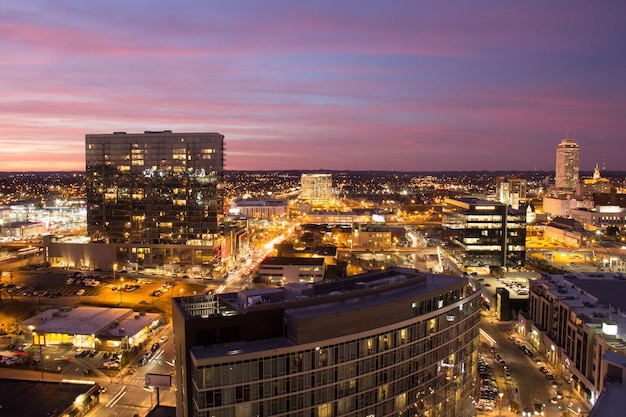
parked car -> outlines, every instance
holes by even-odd
[[[163,344],[164,343],[168,340],[168,336],[161,336],[159,340],[159,343]]]
[[[117,361],[108,361],[103,363],[103,367],[107,369],[119,369],[120,367],[120,363]]]

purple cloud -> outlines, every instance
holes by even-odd
[[[86,133],[164,129],[179,131],[219,131],[227,137],[227,169],[348,169],[439,170],[554,169],[554,149],[567,130],[581,144],[581,169],[588,170],[604,159],[608,169],[623,169],[626,87],[622,80],[626,64],[623,42],[626,32],[621,20],[626,8],[621,2],[605,2],[601,5],[575,1],[509,3],[484,1],[447,3],[355,1],[336,2],[244,1],[216,2],[120,1],[89,3],[68,0],[51,3],[43,0],[27,2],[9,1],[0,5],[0,42],[2,93],[0,97],[0,145],[10,150],[0,155],[3,170],[48,170],[53,166],[40,162],[54,159],[58,170],[84,169],[84,137]]]

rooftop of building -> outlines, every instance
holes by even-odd
[[[391,228],[392,227],[386,224],[362,224],[359,230],[362,232],[390,232]]]
[[[459,282],[466,279],[454,276],[424,274],[420,276],[409,274],[405,275],[395,274],[388,276],[382,276],[371,281],[358,281],[349,286],[336,289],[327,293],[327,298],[323,304],[302,305],[289,310],[288,315],[299,318],[331,315],[357,308],[363,308],[380,305],[405,298],[412,298]],[[372,289],[377,291],[366,291]]]
[[[159,405],[156,405],[155,407],[151,409],[149,413],[145,416],[148,417],[176,417],[176,407]]]
[[[548,224],[549,226],[564,230],[583,230],[582,224],[578,221],[574,219],[567,218],[559,216],[557,216]]]
[[[320,266],[324,264],[324,258],[310,258],[288,257],[268,257],[261,262],[260,267],[267,266],[290,265],[305,265]]]
[[[255,353],[273,349],[279,349],[291,346],[294,346],[294,343],[283,337],[266,339],[250,342],[244,341],[206,346],[195,346],[190,349],[195,358],[214,358],[230,355],[254,354]]]
[[[288,206],[288,200],[280,198],[238,198],[233,201],[237,206],[242,207],[267,206]]]
[[[86,134],[86,137],[105,136],[139,136],[160,135],[158,134],[165,135],[188,136],[203,135],[222,135],[217,132],[174,132],[171,130],[167,130],[151,131],[147,130],[142,133],[140,132],[133,133],[129,133],[124,131],[118,131],[111,133],[104,133]]]
[[[280,254],[285,255],[297,255],[304,254],[324,256],[337,256],[337,247],[333,245],[325,245],[308,247],[308,246],[303,247],[289,243],[283,243],[275,245],[275,248]]]
[[[314,210],[306,213],[309,216],[327,216],[331,215],[336,216],[354,216],[368,214],[374,210],[369,210],[364,212],[356,210],[347,211],[331,210]]]
[[[605,341],[617,349],[625,351],[626,347],[626,300],[623,296],[626,291],[626,275],[611,273],[587,273],[561,275],[550,275],[549,279],[535,281],[536,285],[539,285],[550,291],[551,294],[575,311],[576,315],[586,327],[604,330],[606,325],[615,325],[612,331],[607,333],[603,332],[602,337]]]
[[[226,294],[177,298],[173,301],[179,304],[183,313],[189,318],[209,318],[206,307],[213,303],[215,316],[227,316],[249,314],[260,311],[283,310],[283,314],[290,320],[298,320],[333,316],[350,310],[365,309],[418,296],[436,292],[468,282],[468,278],[422,273],[412,269],[395,267],[380,271],[374,271],[335,281],[310,284],[288,284],[281,288],[255,289]],[[291,346],[295,343],[286,337],[279,337],[253,342],[238,342],[221,345],[201,346],[192,349],[196,358],[210,358],[228,355],[243,354],[278,348]]]
[[[82,306],[74,309],[50,309],[43,312],[26,320],[21,323],[21,327],[28,327],[32,325],[37,332],[46,333],[77,334],[95,334],[117,320],[121,321],[126,316],[132,313],[132,309],[124,308]]]
[[[4,416],[34,416],[57,415],[73,406],[79,397],[93,388],[93,384],[84,384],[49,382],[19,380],[9,379],[1,379],[0,383],[3,387],[0,391],[0,414]]]
[[[475,206],[484,206],[487,208],[493,209],[497,207],[506,207],[506,205],[502,203],[496,201],[478,198],[468,197],[461,198],[446,198],[445,201],[448,204],[455,205],[467,209],[471,209]],[[480,208],[476,207],[474,208]]]
[[[623,383],[613,382],[609,382],[604,385],[603,390],[591,411],[588,417],[613,417],[621,414],[620,410],[626,409],[626,397],[624,393],[625,388]]]
[[[102,337],[111,337],[113,338],[125,335],[134,335],[147,326],[160,318],[160,313],[155,313],[133,312],[134,313],[124,317],[121,321],[112,323],[105,329],[96,334]]]
[[[154,320],[159,319],[159,313],[133,314],[133,309],[106,307],[82,306],[74,309],[49,309],[22,322],[21,327],[26,328],[33,326],[34,331],[41,333],[75,334],[86,335],[96,334],[100,336],[120,336],[120,328],[124,330],[123,335],[133,335]]]

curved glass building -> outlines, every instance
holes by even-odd
[[[456,416],[474,416],[473,399],[476,387],[480,294],[466,278],[422,273],[410,269],[390,268],[332,282],[305,285],[289,284],[282,288],[243,291],[238,293],[175,298],[173,312],[176,353],[177,415],[203,417],[287,416]]]

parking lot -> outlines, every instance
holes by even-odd
[[[80,304],[124,306],[139,309],[160,311],[167,315],[171,310],[171,297],[200,294],[217,289],[219,282],[154,276],[145,276],[138,274],[118,274],[115,278],[107,273],[47,268],[34,271],[15,271],[10,281],[4,279],[1,297],[28,303],[36,304],[40,309],[49,306],[67,305],[74,306]]]

